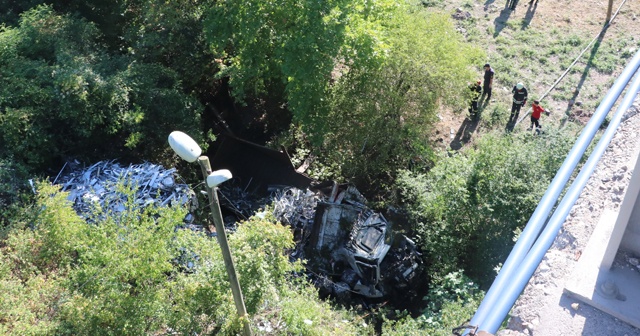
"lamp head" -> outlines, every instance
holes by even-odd
[[[184,133],[180,131],[173,131],[169,136],[168,140],[171,147],[180,157],[186,161],[191,162],[195,162],[201,154],[202,152],[201,148],[198,145],[191,137]]]
[[[206,181],[208,187],[213,188],[232,178],[232,175],[230,171],[226,169],[220,169],[222,170],[218,170],[211,173],[207,176]]]

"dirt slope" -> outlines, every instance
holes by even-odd
[[[487,53],[487,60],[496,70],[493,101],[482,109],[480,121],[474,122],[465,119],[465,112],[452,113],[446,110],[440,113],[441,121],[436,127],[435,140],[444,148],[459,149],[483,133],[492,129],[506,128],[511,102],[511,89],[516,82],[523,82],[529,91],[529,101],[540,98],[565,71],[574,60],[603,29],[608,4],[607,0],[561,0],[555,1],[541,0],[531,3],[527,0],[520,0],[514,11],[507,8],[507,1],[453,0],[443,4],[444,10],[452,14],[460,32],[471,42],[485,49]],[[618,14],[596,42],[589,46],[579,60],[553,90],[542,99],[542,105],[551,110],[552,114],[541,119],[542,125],[562,127],[568,124],[585,124],[610,86],[640,45],[640,22],[636,19],[640,12],[640,2],[631,0],[615,0],[613,4],[612,15],[623,4]],[[482,75],[482,64],[478,64],[478,80]],[[516,129],[529,124],[527,118]],[[524,109],[520,116],[524,116]]]

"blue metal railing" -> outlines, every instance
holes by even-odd
[[[545,193],[495,280],[470,323],[470,325],[477,326],[479,330],[495,333],[529,280],[555,238],[568,213],[578,197],[601,156],[615,133],[624,113],[629,107],[637,94],[640,83],[640,75],[637,76],[596,148],[545,227],[547,219],[560,194],[611,108],[640,66],[640,50],[627,66],[610,89],[592,117],[585,127]]]

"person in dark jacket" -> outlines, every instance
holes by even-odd
[[[494,71],[491,67],[489,63],[484,64],[484,77],[481,100],[484,99],[485,94],[487,95],[486,102],[488,102],[491,98],[492,90],[492,86],[494,75]]]
[[[513,101],[512,105],[511,114],[509,121],[516,119],[519,113],[522,106],[526,104],[527,99],[528,95],[528,91],[527,90],[522,83],[518,83],[512,88],[513,97]]]
[[[475,116],[478,110],[478,103],[479,99],[482,89],[480,85],[482,81],[478,81],[475,83],[473,83],[469,85],[469,89],[471,90],[471,98],[469,110],[470,116]]]

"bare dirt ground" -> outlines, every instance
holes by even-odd
[[[480,111],[482,116],[478,121],[467,120],[465,113],[441,112],[434,139],[442,148],[460,149],[483,133],[498,128],[506,128],[508,113],[496,116],[497,110],[508,111],[510,107],[511,89],[517,80],[523,82],[529,91],[529,101],[541,98],[587,45],[602,32],[600,38],[588,48],[563,79],[542,100],[542,105],[552,112],[540,120],[543,125],[562,127],[567,123],[585,124],[615,79],[639,47],[640,35],[640,23],[637,17],[640,13],[640,2],[632,0],[614,0],[612,8],[612,15],[620,10],[608,27],[604,26],[607,10],[608,0],[561,0],[555,1],[541,0],[535,1],[519,0],[515,10],[510,10],[507,5],[508,0],[454,0],[445,2],[444,8],[456,21],[460,31],[471,42],[486,50],[488,63],[501,65],[496,71],[492,101]],[[530,46],[522,46],[523,34],[531,33],[532,39],[524,42]],[[556,45],[559,39],[566,39],[566,49]],[[477,64],[478,80],[482,75],[482,64]],[[529,124],[527,117],[515,129]],[[526,111],[519,114],[522,120]]]

